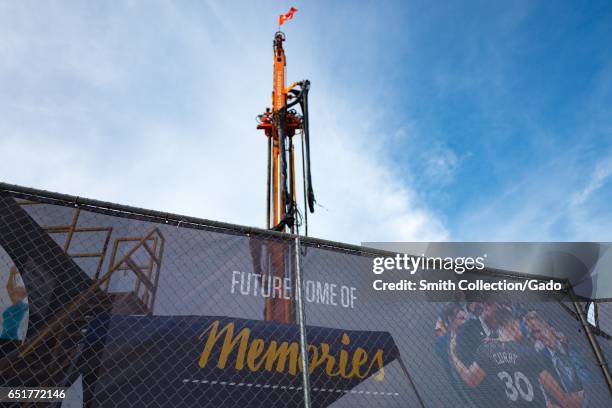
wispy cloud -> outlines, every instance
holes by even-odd
[[[0,150],[6,153],[0,164],[3,181],[100,199],[236,223],[261,226],[264,219],[265,173],[265,138],[255,130],[254,117],[269,103],[271,66],[269,58],[272,30],[260,28],[261,17],[278,13],[277,3],[266,9],[245,4],[243,13],[237,18],[230,7],[221,3],[153,4],[127,3],[111,7],[86,3],[77,5],[5,3],[0,18],[1,56],[0,81],[10,85],[0,98]],[[323,206],[310,219],[313,236],[352,242],[397,239],[445,239],[449,233],[433,211],[418,200],[418,194],[396,172],[384,149],[372,148],[385,130],[379,126],[364,126],[364,113],[377,110],[373,102],[361,100],[357,107],[339,102],[327,57],[312,48],[301,54],[297,49],[319,26],[306,20],[288,43],[289,79],[311,78],[313,85],[312,129],[313,175],[318,200]],[[351,97],[350,89],[342,89],[342,96]]]
[[[610,163],[612,156],[605,151],[593,166],[574,149],[561,157],[552,159],[534,168],[527,174],[515,178],[512,184],[501,189],[495,198],[485,197],[478,200],[479,204],[467,210],[461,221],[456,227],[457,238],[465,240],[523,241],[609,241],[609,226],[612,220],[608,211],[600,211],[598,203],[606,200],[607,193],[601,191],[612,174]]]
[[[573,206],[579,206],[587,202],[591,196],[599,190],[604,184],[608,182],[610,177],[612,174],[612,154],[611,154],[598,161],[590,175],[588,182],[584,188],[573,195],[572,202]]]
[[[428,151],[427,152],[423,160],[425,164],[424,167],[424,175],[429,179],[430,183],[435,183],[444,185],[452,182],[460,164],[460,159],[452,149],[443,146],[439,146]]]
[[[0,150],[6,152],[0,166],[3,181],[247,225],[263,226],[265,206],[265,138],[255,130],[255,117],[269,104],[271,80],[271,41],[278,13],[295,4],[300,12],[287,26],[288,80],[310,78],[314,184],[320,207],[310,219],[310,232],[317,237],[349,241],[450,239],[501,240],[607,239],[612,222],[603,202],[611,196],[610,121],[612,60],[604,33],[608,20],[589,19],[588,10],[534,6],[530,3],[494,4],[475,10],[463,5],[361,4],[353,6],[269,1],[264,3],[182,2],[131,2],[66,4],[27,2],[0,2]]]

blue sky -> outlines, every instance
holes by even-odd
[[[180,1],[140,2],[18,2],[0,1],[0,132],[0,179],[6,182],[235,223],[262,226],[264,221],[265,139],[255,129],[255,116],[269,105],[271,86],[271,43],[278,15],[293,5],[300,11],[285,25],[289,80],[310,78],[314,184],[320,207],[311,220],[312,235],[355,243],[379,240],[610,240],[612,225],[612,49],[612,6],[611,2],[416,2],[287,2],[283,1],[249,2]]]

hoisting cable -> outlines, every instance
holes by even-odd
[[[302,124],[301,139],[301,145],[302,167],[303,192],[304,208],[304,216],[305,236],[308,236],[308,220],[307,199],[307,195],[306,193],[307,189],[306,184],[305,165],[304,142],[304,133],[303,126]]]
[[[286,106],[278,111],[278,125],[280,154],[282,158],[281,163],[281,174],[282,182],[281,191],[284,203],[284,216],[279,225],[279,226],[283,223],[289,227],[293,227],[293,204],[289,194],[287,175],[287,150],[285,134],[286,122]]]
[[[294,185],[291,186],[291,192],[289,191],[287,170],[288,160],[292,160],[291,147],[286,144],[285,132],[286,128],[286,116],[289,109],[299,103],[302,113],[301,134],[301,145],[304,198],[304,210],[305,232],[308,236],[308,219],[307,215],[308,211],[314,213],[314,205],[316,201],[312,185],[312,178],[310,164],[309,117],[308,112],[308,94],[311,83],[307,80],[296,83],[301,89],[292,89],[288,92],[291,96],[291,102],[289,102],[281,109],[274,113],[273,119],[275,122],[278,133],[279,150],[282,156],[280,164],[281,178],[281,192],[284,203],[284,214],[279,223],[271,229],[281,231],[286,227],[293,228],[298,222],[299,216],[297,206],[293,199],[295,196]],[[291,157],[287,157],[288,153]]]
[[[307,189],[306,193],[308,200],[308,208],[312,214],[314,211],[314,203],[316,202],[312,185],[310,154],[309,127],[308,100],[308,95],[310,86],[310,82],[307,80],[302,81],[302,87],[301,98],[299,99],[303,117],[303,123],[306,161],[304,162],[306,167],[306,180]]]
[[[267,138],[268,140],[267,165],[266,200],[266,228],[270,229],[271,225],[271,175],[272,171],[271,170],[272,148],[272,138],[271,136]]]

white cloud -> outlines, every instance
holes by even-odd
[[[479,204],[470,208],[456,228],[456,239],[470,241],[598,241],[605,242],[609,241],[609,226],[612,221],[606,206],[603,211],[596,205],[603,199],[598,193],[612,174],[610,167],[612,156],[609,152],[603,154],[592,167],[579,160],[580,155],[575,151],[569,151],[564,155],[553,159],[536,167],[526,175],[513,179],[512,184],[501,189],[495,198],[485,197],[478,200]]]
[[[595,166],[585,187],[573,195],[572,204],[575,206],[579,206],[584,203],[606,183],[612,174],[612,154],[597,163]]]
[[[319,210],[312,221],[314,235],[352,242],[367,241],[392,241],[445,240],[449,235],[440,221],[427,207],[420,204],[417,194],[402,182],[402,178],[393,168],[382,148],[384,137],[378,133],[375,123],[368,124],[364,116],[352,112],[349,107],[336,102],[334,112],[315,109],[318,125],[313,127],[313,155],[316,159],[313,164],[314,180],[318,200],[329,210]],[[333,100],[333,95],[326,96]]]
[[[460,160],[456,153],[451,149],[443,146],[440,146],[427,152],[427,156],[424,159],[425,166],[424,169],[424,176],[428,179],[430,183],[442,184],[443,185],[452,182],[458,169],[460,162]]]
[[[238,22],[217,5],[205,10],[184,10],[175,4],[97,8],[85,5],[57,7],[46,5],[34,8],[14,3],[4,8],[0,21],[0,37],[5,39],[0,50],[0,82],[13,84],[0,97],[0,151],[5,152],[0,169],[4,181],[71,194],[234,223],[263,226],[265,206],[265,137],[255,129],[254,117],[269,103],[271,68],[271,31],[258,29],[261,18],[246,11]],[[449,236],[444,225],[428,207],[419,202],[418,194],[397,175],[380,144],[385,140],[380,125],[363,120],[374,107],[367,101],[359,100],[353,105],[335,102],[334,79],[323,57],[312,50],[299,54],[289,39],[289,80],[301,79],[303,73],[313,81],[312,110],[312,152],[314,186],[318,201],[323,205],[311,218],[311,236],[353,242],[381,240],[440,240]],[[304,42],[309,32],[297,34],[295,43]],[[446,156],[444,166],[453,167]],[[266,12],[275,13],[277,6]]]

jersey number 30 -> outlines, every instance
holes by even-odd
[[[507,371],[502,371],[497,374],[498,378],[504,382],[506,395],[511,401],[517,401],[519,397],[527,402],[531,402],[534,397],[533,386],[529,380],[522,372],[518,371],[514,372],[514,376],[511,376]]]

